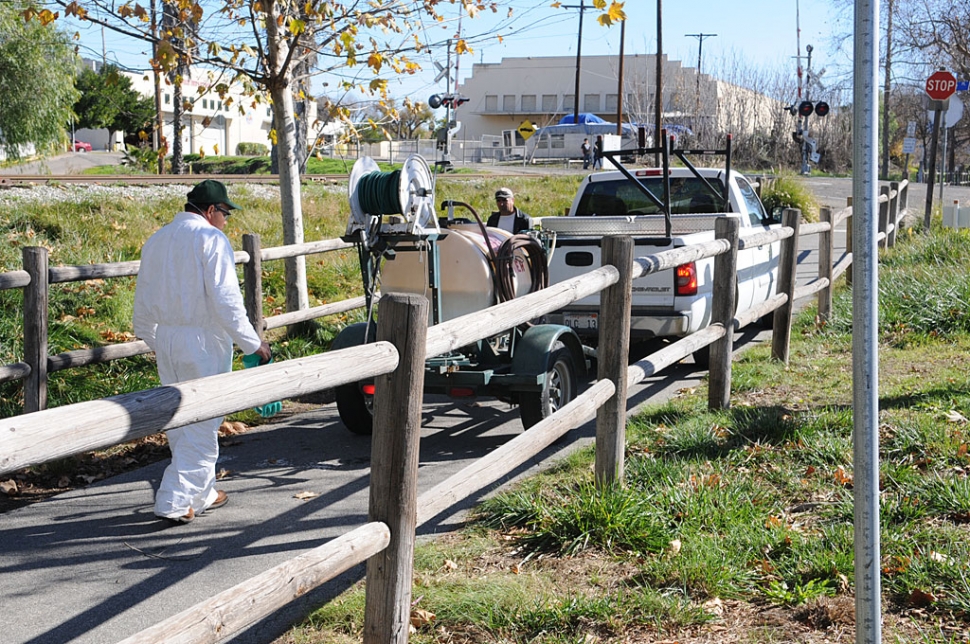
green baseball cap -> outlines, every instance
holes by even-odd
[[[187,195],[187,201],[195,205],[204,205],[225,204],[229,210],[238,209],[240,207],[229,199],[226,186],[222,183],[216,180],[209,179],[201,182],[194,187]]]

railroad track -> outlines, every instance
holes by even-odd
[[[0,176],[0,189],[26,185],[45,184],[99,184],[110,185],[115,184],[136,185],[191,184],[207,179],[216,179],[225,183],[268,184],[279,184],[279,175],[255,174],[242,175],[238,174],[223,175],[207,174],[194,174],[192,175],[6,175]],[[438,179],[453,180],[476,180],[506,176],[522,176],[518,171],[486,174],[442,173],[437,175]],[[303,184],[322,183],[334,183],[347,182],[348,174],[321,174],[319,175],[304,175],[301,179]]]

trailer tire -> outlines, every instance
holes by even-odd
[[[700,369],[705,370],[709,370],[710,366],[710,359],[711,349],[710,344],[693,352],[692,355],[695,365]]]
[[[549,364],[542,390],[538,392],[527,392],[520,394],[519,400],[521,420],[524,428],[528,429],[572,401],[576,395],[578,387],[578,375],[572,352],[561,342],[557,341],[553,346],[548,363]]]
[[[341,420],[348,430],[357,435],[371,435],[373,430],[373,418],[372,397],[363,393],[360,383],[353,383],[336,387],[335,392],[336,405]]]

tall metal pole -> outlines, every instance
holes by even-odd
[[[853,204],[852,232],[853,236],[853,411],[854,541],[856,644],[876,644],[881,642],[881,612],[878,425],[878,272],[876,238],[876,225],[879,207],[877,189],[878,126],[879,0],[855,0],[854,27]]]
[[[655,115],[653,145],[655,148],[659,148],[663,138],[661,134],[662,130],[663,79],[663,57],[662,34],[662,0],[657,0],[657,42],[656,65],[655,79],[656,83],[655,92]],[[660,155],[658,152],[655,156],[655,166],[659,167],[661,162]],[[662,143],[666,146],[666,141]]]
[[[621,28],[619,54],[618,87],[617,100],[617,113],[616,117],[617,125],[617,135],[622,136],[623,132],[622,123],[623,113],[624,79],[624,65],[625,31],[626,19],[621,22]]]
[[[583,17],[585,8],[584,0],[580,0],[579,11],[579,22],[577,48],[576,63],[574,98],[574,124],[578,124],[580,95],[581,54]]]

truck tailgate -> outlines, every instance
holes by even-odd
[[[573,238],[560,236],[557,241],[549,263],[549,274],[558,282],[578,276],[595,269],[601,265],[601,237],[585,237]],[[633,281],[633,306],[652,307],[653,306],[671,308],[674,303],[674,279],[671,270],[650,274]],[[672,240],[665,237],[633,237],[635,257],[648,255],[674,247]],[[577,301],[567,307],[565,311],[597,311],[599,307],[599,293]]]

